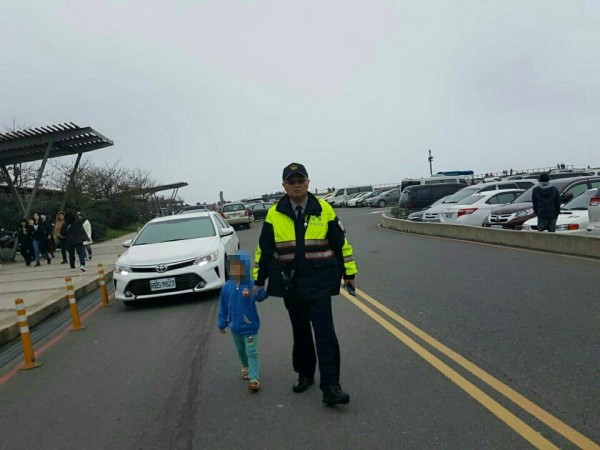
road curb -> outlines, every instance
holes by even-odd
[[[66,288],[63,295],[61,294],[47,300],[46,304],[36,311],[27,315],[29,327],[33,327],[49,317],[59,312],[64,309],[69,307]],[[0,329],[0,346],[1,346],[19,337],[20,335],[16,314],[15,315],[15,322],[7,327]],[[99,280],[96,278],[76,288],[75,291],[76,298],[80,298],[90,293],[99,288]],[[113,280],[113,270],[110,270],[104,274],[107,283]]]
[[[473,227],[461,225],[434,223],[413,222],[403,219],[394,218],[382,213],[381,218],[381,223],[384,228],[401,232],[463,240],[528,249],[553,253],[585,257],[600,260],[600,239],[594,237],[567,235],[556,233],[547,233],[506,230],[498,230],[482,227]]]

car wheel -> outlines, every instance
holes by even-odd
[[[378,205],[378,206],[382,208],[386,206],[386,204],[385,200],[381,199],[383,200],[379,200]]]

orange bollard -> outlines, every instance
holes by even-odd
[[[69,331],[78,331],[84,329],[85,327],[81,325],[80,319],[77,306],[74,290],[71,277],[65,277],[65,281],[67,285],[67,295],[69,302],[70,306],[70,310],[72,318],[73,328]]]
[[[29,329],[27,316],[23,299],[18,297],[15,301],[20,332],[21,336],[25,362],[23,366],[21,366],[21,370],[26,370],[36,368],[42,365],[42,363],[35,361],[35,357],[32,345],[31,337]]]
[[[109,302],[104,271],[103,264],[99,263],[98,268],[99,278],[98,276],[100,294],[101,298],[101,307],[106,307],[113,306]]]

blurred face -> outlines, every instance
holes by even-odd
[[[34,213],[33,218],[35,221],[39,221],[40,217],[38,213]]]
[[[235,260],[231,260],[230,263],[230,275],[235,279],[240,279],[244,277],[244,273],[245,269],[244,265],[239,261]]]
[[[58,219],[60,220],[64,220],[64,215],[63,213],[59,213],[58,215]]]
[[[306,197],[309,187],[309,179],[300,175],[294,174],[287,178],[282,184],[283,187],[287,195],[296,203],[302,203]]]

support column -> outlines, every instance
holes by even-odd
[[[61,204],[60,211],[64,211],[67,202],[70,194],[73,188],[73,180],[76,174],[82,155],[81,151],[77,157],[74,167],[70,175],[68,184],[67,189],[63,198],[63,200]]]
[[[50,142],[47,147],[40,167],[38,172],[31,196],[26,206],[23,217],[26,218],[30,214],[39,186],[46,164],[52,149],[54,145],[54,142]]]
[[[25,213],[25,207],[19,193],[10,176],[10,174],[6,166],[7,165],[2,164],[0,167],[3,173],[7,180],[8,185],[20,208],[22,213]]]

